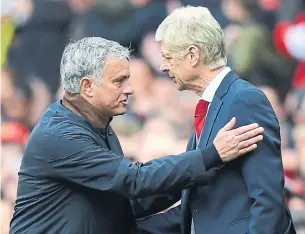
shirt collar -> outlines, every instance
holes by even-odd
[[[229,67],[227,67],[220,71],[220,72],[211,82],[204,91],[201,97],[201,99],[202,99],[210,103],[211,103],[213,99],[218,88],[223,80],[226,76],[231,70],[231,68]]]

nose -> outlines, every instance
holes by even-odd
[[[123,93],[127,95],[132,95],[134,92],[134,90],[130,82],[128,81],[127,81],[124,86],[123,89]]]
[[[168,70],[168,68],[166,64],[162,63],[161,63],[160,67],[160,71],[163,72],[167,72]]]

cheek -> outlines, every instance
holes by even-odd
[[[122,93],[122,89],[120,88],[116,88],[111,91],[108,91],[106,95],[107,98],[105,98],[105,105],[108,107],[116,107],[118,105],[121,98]]]
[[[175,63],[172,63],[174,64],[170,64],[172,65],[168,67],[170,67],[170,71],[173,73],[174,73],[175,76],[179,74],[180,72],[179,64]]]
[[[93,91],[93,98],[95,103],[96,103],[100,106],[113,106],[113,104],[114,104],[117,91],[117,88],[110,84],[105,84],[104,82],[104,84],[100,86],[96,86],[94,90]]]
[[[175,73],[176,76],[181,79],[182,78],[184,77],[185,72],[185,68],[183,64],[177,63],[173,69],[174,69]]]

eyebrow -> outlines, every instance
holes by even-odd
[[[114,80],[117,80],[126,79],[130,78],[130,74],[126,75],[121,75],[115,78]]]
[[[165,57],[170,57],[172,56],[168,53],[162,53],[161,51],[162,56]]]

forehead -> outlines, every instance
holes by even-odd
[[[162,43],[161,44],[161,53],[163,56],[170,55],[171,54],[169,48],[166,44]]]
[[[130,76],[129,63],[128,59],[119,59],[112,57],[110,57],[106,59],[105,70],[104,74],[110,76],[110,77],[125,76]]]

